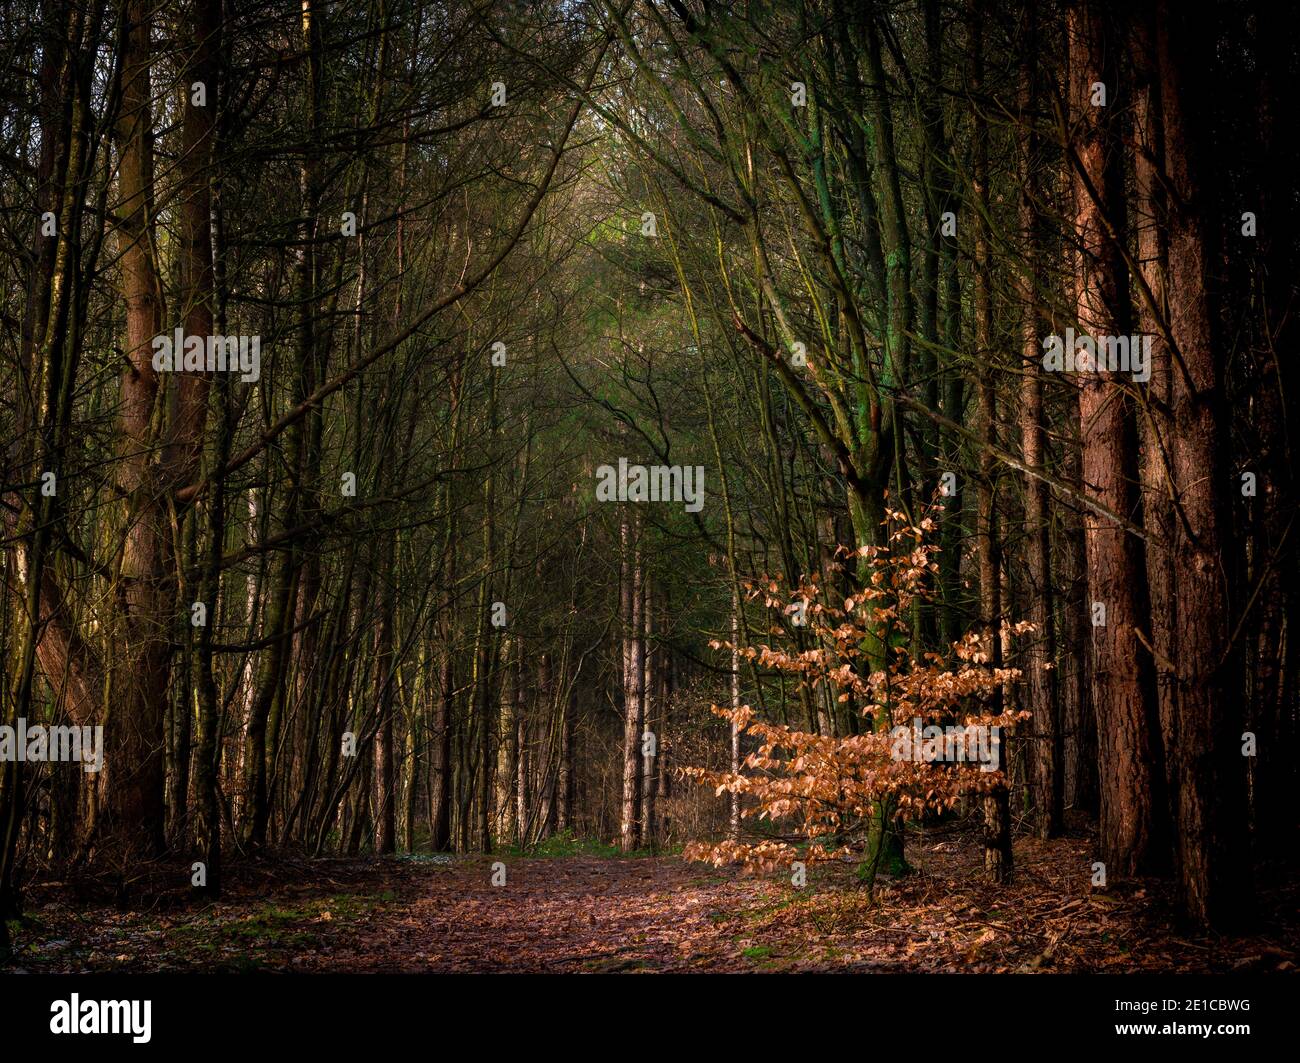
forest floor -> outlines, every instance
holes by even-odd
[[[1297,971],[1300,960],[1300,884],[1294,871],[1259,882],[1260,920],[1250,937],[1186,936],[1178,930],[1163,888],[1151,882],[1091,889],[1091,847],[1086,837],[1017,840],[1014,884],[999,888],[981,879],[978,844],[970,834],[947,832],[910,839],[914,874],[878,886],[873,899],[856,884],[851,865],[811,868],[804,888],[794,888],[786,877],[753,878],[668,856],[615,857],[599,847],[575,845],[548,856],[402,856],[386,859],[249,861],[228,868],[226,896],[218,903],[196,903],[177,894],[129,911],[88,899],[66,882],[29,887],[25,919],[15,930],[13,971],[583,972],[938,971]],[[492,886],[493,861],[506,864],[506,885]]]

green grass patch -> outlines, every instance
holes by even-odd
[[[618,845],[605,842],[599,839],[576,837],[572,831],[565,830],[546,838],[531,846],[523,846],[516,844],[500,846],[494,855],[549,859],[556,859],[583,856],[607,859],[640,858],[656,855],[672,855],[681,852],[680,846],[661,849],[653,852],[649,849],[638,849],[624,854]]]
[[[309,928],[318,924],[336,921],[347,922],[397,897],[393,891],[386,891],[377,897],[349,894],[341,894],[293,905],[283,905],[267,901],[251,911],[231,917],[209,915],[174,927],[168,933],[169,943],[191,949],[215,950],[224,946],[253,947],[299,947],[317,940],[318,935]]]

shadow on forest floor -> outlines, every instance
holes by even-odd
[[[983,881],[976,836],[950,830],[917,834],[908,840],[915,873],[877,887],[874,901],[856,885],[850,865],[810,869],[807,886],[796,890],[785,877],[748,878],[669,856],[620,859],[582,845],[553,854],[450,857],[415,854],[394,859],[266,860],[236,864],[227,869],[228,891],[221,902],[124,911],[74,900],[68,884],[50,883],[28,889],[26,921],[14,925],[16,953],[10,971],[560,971],[564,972],[749,971],[1293,971],[1300,960],[1299,877],[1294,868],[1259,881],[1260,917],[1255,934],[1235,939],[1185,935],[1176,928],[1163,883],[1127,882],[1102,891],[1090,888],[1092,849],[1087,836],[1016,842],[1016,881],[1004,888]],[[493,862],[506,866],[506,885],[492,886]]]

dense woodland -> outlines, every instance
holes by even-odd
[[[1191,924],[1230,930],[1251,924],[1258,871],[1295,856],[1299,576],[1297,557],[1297,93],[1300,11],[1273,0],[876,0],[477,2],[466,0],[0,0],[0,427],[4,448],[0,711],[6,725],[102,727],[102,770],[9,755],[0,761],[0,936],[39,881],[77,878],[132,904],[163,886],[219,897],[227,869],[257,858],[525,851],[559,835],[788,873],[789,861],[853,858],[866,885],[904,875],[917,827],[965,823],[993,882],[1013,882],[1023,839],[1090,838],[1077,877],[1162,880]],[[888,734],[915,718],[1003,725],[1000,770],[890,763]],[[182,361],[185,337],[239,337],[256,366]],[[1128,337],[1129,364],[1073,362],[1074,337]],[[158,365],[156,337],[177,338],[175,366]],[[674,470],[642,495],[635,468]],[[1050,365],[1054,336],[1072,358]]]

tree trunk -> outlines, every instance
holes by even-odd
[[[500,689],[495,803],[496,811],[497,839],[508,844],[518,844],[521,826],[517,816],[517,805],[512,796],[517,775],[518,741],[517,715],[519,710],[518,683],[519,672],[517,647],[508,638],[502,645],[502,681]]]
[[[99,828],[101,847],[125,868],[129,861],[161,852],[164,845],[164,756],[163,713],[167,695],[174,599],[173,552],[162,471],[156,459],[158,439],[154,409],[161,383],[152,363],[152,338],[159,333],[161,280],[155,260],[152,215],[153,161],[151,59],[152,8],[143,0],[129,0],[126,13],[121,78],[121,106],[116,132],[119,161],[119,239],[128,364],[121,381],[121,448],[117,482],[127,503],[127,522],[121,557],[124,653],[112,674],[113,694],[104,734],[103,806]]]
[[[642,599],[642,573],[639,524],[633,517],[631,521],[625,518],[622,525],[621,536],[624,557],[621,595],[623,628],[623,708],[624,712],[623,779],[620,843],[622,851],[629,852],[639,847],[641,818],[640,751],[644,673],[642,655],[643,647],[641,627]]]
[[[653,643],[656,590],[648,576],[644,580],[642,602],[644,639],[643,697],[641,746],[642,750],[641,781],[642,845],[654,851],[656,839],[655,803],[657,792],[657,744],[660,737],[656,732],[659,707],[657,677],[659,666],[659,651]]]
[[[1036,629],[1027,648],[1025,669],[1032,717],[1031,769],[1035,830],[1040,839],[1055,836],[1063,830],[1063,751],[1057,687],[1056,638],[1049,530],[1048,487],[1041,479],[1027,475],[1024,486],[1025,563],[1030,605],[1029,619]],[[1020,403],[1021,456],[1028,467],[1045,467],[1047,459],[1043,414],[1043,388],[1038,301],[1041,250],[1036,213],[1038,208],[1036,110],[1037,21],[1034,6],[1026,4],[1019,104],[1020,118],[1018,163],[1021,192],[1018,206],[1021,248],[1024,259],[1020,293],[1022,372]]]
[[[1140,651],[1136,631],[1145,625],[1146,603],[1140,542],[1111,520],[1089,509],[1083,518],[1090,616],[1092,620],[1092,703],[1096,714],[1099,749],[1101,858],[1113,876],[1155,871],[1163,864],[1164,847],[1158,835],[1156,788],[1160,761],[1148,657]],[[1115,235],[1123,230],[1116,220],[1122,207],[1119,144],[1111,118],[1119,88],[1113,64],[1115,49],[1106,39],[1102,7],[1091,0],[1071,6],[1068,15],[1071,120],[1078,137],[1065,147],[1072,157],[1077,258],[1077,316],[1080,331],[1092,337],[1123,337],[1128,331],[1127,283]],[[1077,375],[1083,489],[1122,518],[1136,513],[1136,433],[1119,372],[1088,370]],[[1093,105],[1095,83],[1105,84],[1107,106]]]
[[[1196,921],[1220,928],[1243,922],[1249,891],[1249,865],[1242,827],[1245,810],[1240,704],[1232,682],[1228,603],[1232,601],[1224,563],[1227,434],[1224,430],[1223,369],[1215,349],[1210,301],[1216,290],[1208,233],[1218,198],[1207,177],[1206,146],[1193,117],[1211,107],[1203,73],[1213,56],[1213,30],[1201,16],[1158,0],[1158,45],[1168,201],[1168,280],[1170,333],[1182,359],[1173,367],[1171,384],[1173,496],[1179,512],[1172,539],[1175,612],[1172,621],[1177,667],[1175,694],[1178,858],[1182,905]]]
[[[976,119],[973,185],[973,196],[976,206],[974,315],[976,364],[979,368],[978,403],[978,425],[982,441],[990,447],[997,446],[997,408],[994,369],[991,240],[988,221],[989,195],[988,124],[980,114]],[[977,485],[977,536],[976,549],[981,599],[981,635],[991,668],[1002,666],[1002,562],[996,506],[996,464],[990,449],[980,449]],[[986,873],[998,883],[1010,879],[1012,858],[1008,789],[1005,780],[996,791],[983,797],[985,833],[984,860]],[[983,90],[983,6],[976,2],[973,21],[974,81],[978,91]],[[995,714],[1002,712],[1002,690],[1000,686],[992,691],[990,711]],[[1003,761],[1001,768],[1004,780],[1010,778],[1010,766]]]

